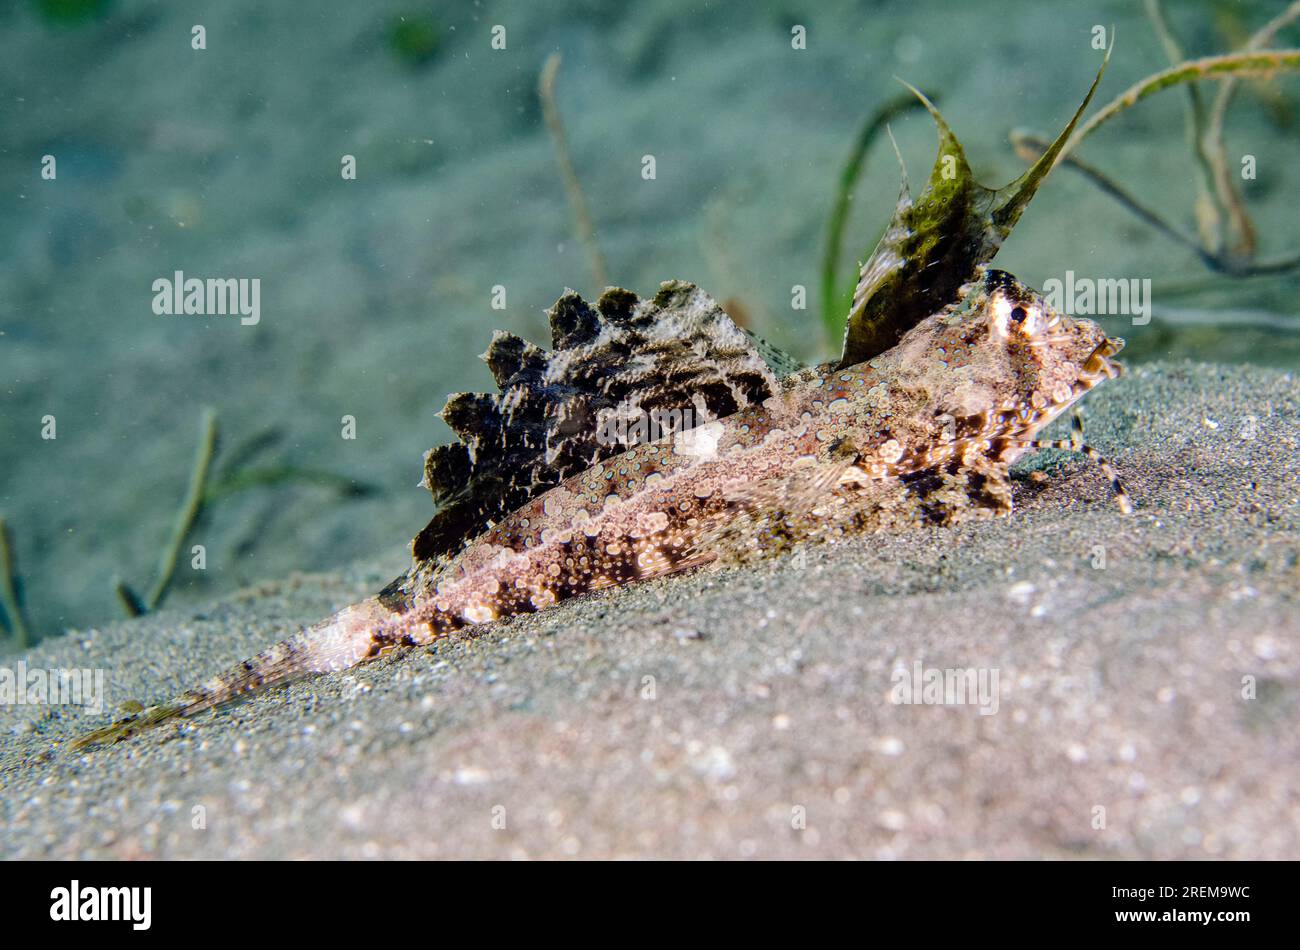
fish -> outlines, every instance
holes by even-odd
[[[1101,468],[1123,512],[1133,508],[1114,468],[1075,431],[1068,440],[1043,440],[1040,433],[1100,383],[1120,377],[1122,339],[1109,337],[1097,323],[1057,312],[1043,295],[988,263],[1052,163],[1038,165],[1006,190],[984,189],[973,181],[954,135],[928,102],[940,130],[940,151],[926,191],[915,205],[904,191],[890,228],[862,269],[841,358],[805,368],[732,321],[708,294],[687,281],[667,281],[651,300],[611,287],[593,305],[567,291],[549,311],[553,347],[547,351],[510,334],[497,333],[484,356],[500,392],[453,394],[442,414],[460,440],[426,454],[424,483],[441,507],[411,544],[412,566],[378,593],[335,613],[164,703],[140,709],[69,744],[74,751],[112,742],[306,676],[326,674],[594,593],[684,572],[746,563],[808,543],[836,543],[857,536],[1008,516],[1014,509],[1010,467],[1031,452],[1052,447],[1082,453]],[[603,436],[602,413],[625,416],[688,409],[694,424],[630,445]],[[959,215],[917,214],[946,196],[966,196]],[[1102,72],[1058,141],[1065,142],[1096,88]],[[883,288],[907,304],[893,313],[879,301]],[[943,168],[971,180],[953,192]],[[957,239],[937,243],[931,237],[954,227]]]
[[[844,370],[827,363],[784,378],[777,392],[753,406],[600,460],[523,504],[449,558],[422,558],[379,594],[352,605],[218,675],[170,702],[142,710],[77,740],[77,748],[127,737],[165,720],[195,714],[258,690],[308,675],[341,671],[397,650],[431,644],[460,630],[535,612],[581,595],[719,563],[737,563],[800,543],[1009,515],[1014,505],[1008,469],[1026,453],[1045,447],[1086,452],[1103,469],[1124,509],[1130,506],[1122,485],[1109,462],[1078,440],[1042,441],[1038,433],[1101,382],[1119,377],[1122,366],[1111,358],[1124,346],[1090,320],[1068,318],[1006,272],[988,269],[948,307],[922,321],[884,354]]]

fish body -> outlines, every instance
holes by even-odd
[[[1008,467],[1027,452],[1050,445],[1088,451],[1116,479],[1095,451],[1075,443],[1041,443],[1037,434],[1099,382],[1120,373],[1111,356],[1123,346],[1090,321],[1065,317],[1005,272],[983,269],[950,306],[916,324],[890,351],[843,370],[827,363],[783,378],[778,391],[757,405],[606,458],[528,501],[482,533],[450,559],[421,559],[379,594],[346,608],[165,704],[146,709],[78,740],[76,747],[120,739],[172,717],[190,715],[297,676],[342,670],[397,649],[427,644],[465,628],[545,609],[575,596],[716,563],[726,564],[772,553],[795,543],[1004,515],[1013,509]]]
[[[905,180],[890,226],[861,268],[839,361],[806,370],[740,328],[698,286],[668,281],[651,301],[612,287],[592,306],[570,291],[550,310],[551,352],[498,332],[484,356],[501,393],[455,393],[442,414],[460,440],[427,453],[424,482],[441,507],[412,543],[412,568],[378,594],[321,621],[163,705],[150,707],[75,741],[74,748],[127,737],[159,722],[201,711],[298,676],[342,670],[397,649],[430,643],[464,628],[541,610],[577,595],[695,568],[769,555],[799,543],[1009,514],[1013,505],[1008,468],[1026,452],[1047,447],[1074,449],[1097,461],[1126,511],[1129,503],[1110,465],[1080,439],[1042,442],[1037,434],[1098,382],[1120,373],[1110,357],[1123,346],[1088,320],[1070,320],[1008,274],[986,268],[1061,152],[1101,81],[1105,60],[1081,106],[1044,155],[1014,182],[994,191],[975,181],[960,144],[931,101],[918,94],[938,127],[940,147],[925,190],[914,202]],[[703,422],[621,452],[597,436],[599,417],[663,411],[699,411]]]

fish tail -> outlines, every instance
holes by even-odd
[[[151,706],[78,738],[69,747],[73,751],[99,744],[121,741],[168,720],[192,715],[236,700],[253,691],[290,682],[304,676],[347,669],[399,646],[426,642],[447,631],[436,629],[448,624],[424,624],[414,634],[397,613],[382,605],[377,598],[370,598],[346,608],[222,672],[167,703]]]

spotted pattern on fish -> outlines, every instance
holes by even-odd
[[[430,643],[457,630],[545,609],[576,596],[706,565],[736,563],[786,549],[790,544],[1006,515],[1013,506],[1008,467],[1027,452],[1049,445],[1089,452],[1111,477],[1122,506],[1128,502],[1106,462],[1079,442],[1042,443],[1036,434],[1099,382],[1119,374],[1110,357],[1123,346],[1090,321],[1068,319],[1002,271],[988,271],[966,286],[953,304],[915,326],[890,351],[846,370],[822,365],[793,374],[762,404],[606,459],[527,502],[475,539],[451,561],[421,560],[377,597],[355,604],[163,706],[154,707],[79,740],[79,745],[120,738],[174,716],[190,714],[295,676],[343,669],[398,649]]]

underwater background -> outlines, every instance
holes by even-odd
[[[955,2],[555,3],[154,3],[125,0],[9,0],[0,7],[0,490],[15,591],[35,639],[122,616],[116,584],[148,590],[191,477],[205,407],[215,409],[219,434],[201,515],[187,536],[166,603],[189,604],[288,574],[378,557],[400,572],[407,542],[433,512],[429,494],[418,487],[423,451],[451,437],[436,415],[448,393],[492,385],[477,355],[497,328],[547,344],[546,308],[569,286],[591,298],[599,293],[538,97],[538,76],[551,53],[562,52],[554,99],[611,282],[646,296],[671,277],[698,283],[752,330],[807,361],[839,350],[821,322],[820,272],[841,173],[863,123],[909,81],[934,95],[982,182],[1001,186],[1024,170],[1007,137],[1017,127],[1050,137],[1065,125],[1100,65],[1093,29],[1115,27],[1115,51],[1090,113],[1169,61],[1139,3]],[[1151,323],[1103,316],[1107,331],[1127,338],[1129,362],[1184,359],[1290,368],[1300,365],[1300,280],[1295,271],[1247,279],[1218,274],[1068,167],[1056,169],[995,261],[1033,286],[1075,275],[1151,281]],[[1300,173],[1296,80],[1283,76],[1273,83],[1244,82],[1227,121],[1231,156],[1255,156],[1257,175],[1240,183],[1266,258],[1297,252]],[[1088,140],[1078,153],[1167,219],[1194,232],[1195,162],[1187,142],[1184,88],[1165,91],[1127,111]],[[1169,23],[1190,57],[1234,49],[1285,4],[1210,0],[1164,4]],[[873,143],[853,195],[840,269],[843,281],[874,245],[898,198],[899,168],[886,139]],[[174,275],[261,280],[260,319],[155,314],[152,282]],[[935,156],[934,124],[917,109],[890,122],[917,191]],[[792,287],[807,287],[807,309],[792,308]],[[204,569],[190,566],[193,544],[206,549]],[[205,49],[192,48],[194,25],[204,26]],[[355,156],[355,180],[340,173],[346,155]],[[1300,43],[1292,24],[1277,45]],[[50,154],[58,175],[41,177]]]

